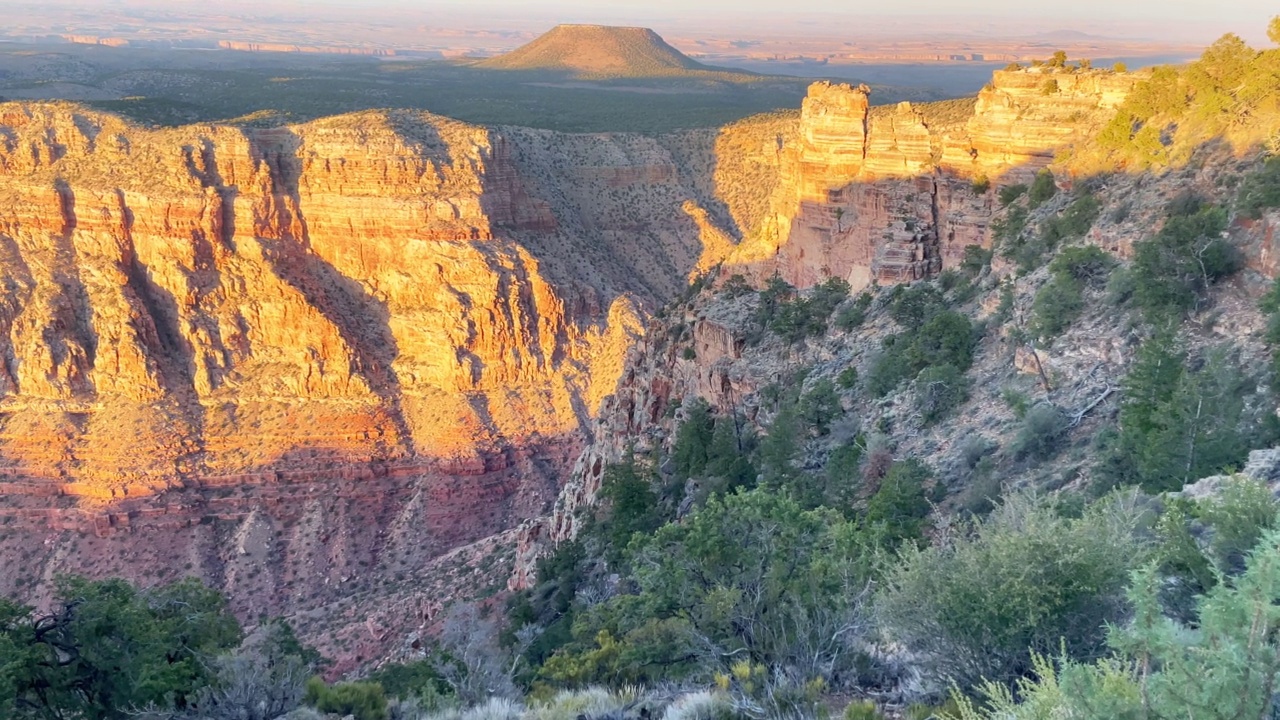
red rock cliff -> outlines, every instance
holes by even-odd
[[[419,113],[366,113],[284,128],[194,127],[153,131],[71,106],[0,104],[0,492],[0,558],[24,558],[0,572],[0,593],[37,587],[57,573],[119,574],[153,581],[194,572],[230,592],[236,608],[251,616],[307,611],[306,630],[345,628],[363,644],[384,642],[384,632],[366,632],[334,605],[358,592],[391,593],[404,602],[467,586],[439,564],[478,541],[500,552],[502,533],[547,508],[582,442],[585,424],[621,374],[623,354],[641,328],[639,305],[666,300],[704,253],[702,232],[682,207],[704,212],[677,172],[670,152],[655,140],[482,129]],[[395,621],[399,626],[426,621],[414,611]],[[552,156],[573,160],[557,169],[545,162]]]

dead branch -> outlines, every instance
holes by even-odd
[[[1116,391],[1116,387],[1108,386],[1100,395],[1087,406],[1075,414],[1070,422],[1069,427],[1074,428],[1078,426],[1089,413],[1106,400]]]

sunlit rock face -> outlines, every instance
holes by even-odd
[[[1041,117],[1046,128],[1082,107],[1116,102],[1114,87],[1067,86],[1062,101],[1040,95],[1034,80],[999,75],[970,118],[941,121],[910,105],[872,110],[865,89],[817,83],[799,116],[756,119],[725,128],[661,136],[564,134],[517,128],[480,128],[417,112],[370,112],[280,128],[213,126],[150,130],[68,105],[0,103],[0,524],[0,591],[42,601],[55,574],[123,575],[152,583],[194,573],[227,592],[244,617],[293,613],[304,635],[349,665],[375,656],[432,621],[446,599],[484,590],[511,567],[513,548],[526,583],[539,546],[572,535],[571,508],[591,500],[609,449],[664,410],[670,379],[627,369],[627,357],[643,349],[646,312],[676,297],[690,278],[719,264],[760,280],[775,272],[803,287],[837,275],[859,286],[924,278],[957,261],[967,244],[987,245],[992,195],[973,192],[974,177],[1021,178],[1050,159],[1061,133],[1032,133],[1011,118]],[[723,325],[693,327],[699,359],[732,356],[736,341]],[[748,391],[707,373],[689,379],[708,393]],[[560,508],[546,523],[521,524],[549,513],[559,492]],[[627,421],[593,426],[599,415]]]
[[[163,490],[193,478],[259,471],[303,450],[316,466],[338,461],[431,462],[459,468],[482,468],[488,454],[514,438],[571,434],[612,383],[595,384],[591,365],[606,361],[634,318],[627,295],[602,283],[558,288],[542,269],[543,261],[518,241],[522,233],[554,234],[558,225],[549,204],[528,195],[505,139],[494,132],[424,116],[365,115],[270,130],[211,128],[146,133],[105,118],[52,108],[14,109],[7,113],[1,231],[7,300],[0,322],[4,335],[5,463],[14,473],[68,485],[73,493],[103,500]]]
[[[644,311],[679,290],[716,241],[697,189],[686,187],[670,151],[656,140],[478,128],[419,113],[366,113],[284,128],[195,127],[151,131],[67,105],[0,105],[0,483],[2,592],[10,592],[67,571],[166,579],[192,571],[231,592],[239,610],[276,613],[314,606],[377,578],[412,575],[430,559],[493,536],[546,509],[583,441],[585,424],[614,386]],[[237,566],[257,551],[256,570]]]
[[[873,283],[886,284],[923,279],[959,261],[967,245],[990,246],[987,222],[994,209],[992,192],[975,192],[975,180],[985,180],[993,186],[1030,181],[1062,149],[1098,130],[1128,94],[1138,76],[1097,71],[1072,72],[998,71],[967,117],[932,119],[907,103],[873,112],[866,87],[816,83],[803,104],[796,140],[781,151],[780,180],[761,228],[729,257],[758,280],[776,272],[793,284],[805,287],[832,276],[846,278],[856,290]]]

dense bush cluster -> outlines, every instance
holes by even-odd
[[[1119,621],[1123,615],[1122,596],[1130,571],[1140,563],[1145,552],[1135,534],[1139,514],[1130,502],[1114,497],[1097,504],[1079,518],[1062,517],[1048,502],[1017,496],[946,545],[907,550],[885,579],[878,606],[892,637],[923,655],[939,677],[946,677],[966,688],[986,679],[1009,683],[1030,670],[1030,651],[1052,653],[1064,648],[1074,658],[1095,658],[1104,646],[1104,621]]]
[[[1037,293],[1032,310],[1031,330],[1041,338],[1047,339],[1057,337],[1079,317],[1085,306],[1085,290],[1089,287],[1099,287],[1107,278],[1115,262],[1109,255],[1092,245],[1065,248],[1050,264],[1051,280]]]
[[[826,331],[832,313],[849,296],[850,286],[842,279],[833,277],[804,295],[776,274],[759,294],[756,319],[761,329],[767,329],[791,343],[798,342],[806,337],[820,335]]]
[[[1098,146],[1110,154],[1110,160],[1138,168],[1165,164],[1188,155],[1197,144],[1213,138],[1270,129],[1280,114],[1280,98],[1275,91],[1275,79],[1280,73],[1280,49],[1257,51],[1233,33],[1218,40],[1196,61],[1182,68],[1166,66],[1156,68],[1150,78],[1138,84],[1098,139]]]
[[[1274,638],[1280,629],[1280,534],[1269,530],[1255,547],[1244,573],[1214,588],[1197,600],[1193,619],[1184,623],[1162,614],[1160,596],[1163,580],[1154,564],[1134,572],[1126,600],[1134,610],[1132,623],[1110,627],[1107,638],[1110,654],[1093,662],[1052,651],[1036,655],[1030,672],[1016,682],[1016,692],[1006,684],[987,682],[982,689],[983,700],[977,703],[958,693],[958,720],[1017,720],[1048,717],[1131,718],[1142,720],[1171,717],[1223,720],[1234,718],[1266,718],[1274,716],[1280,659]]]
[[[1232,466],[1238,466],[1250,448],[1262,446],[1275,439],[1274,421],[1264,420],[1259,409],[1248,402],[1256,389],[1235,358],[1224,348],[1215,350],[1192,365],[1187,353],[1169,332],[1161,332],[1146,340],[1124,382],[1118,430],[1107,429],[1098,437],[1096,477],[1106,487],[1118,485],[1139,485],[1153,492],[1177,489],[1185,483]]]
[[[926,369],[951,366],[955,371],[940,371],[946,378],[961,375],[971,366],[979,332],[964,314],[949,309],[941,292],[930,283],[919,283],[904,289],[899,285],[889,306],[889,314],[908,331],[886,337],[880,354],[873,362],[867,374],[866,388],[873,396],[882,396],[892,391],[903,381],[915,379]]]
[[[1001,254],[1017,263],[1020,270],[1028,272],[1040,266],[1044,259],[1066,242],[1084,237],[1096,222],[1101,210],[1100,203],[1092,194],[1085,192],[1074,198],[1061,213],[1051,216],[1043,221],[1038,232],[1029,236],[1025,231],[1029,217],[1026,207],[1019,206],[1012,207],[1003,220],[994,226],[994,233],[1000,245]]]
[[[1245,217],[1258,218],[1263,211],[1280,207],[1280,157],[1270,157],[1259,170],[1246,176],[1240,188],[1237,203],[1237,209]]]
[[[1227,214],[1223,208],[1206,204],[1192,204],[1183,209],[1183,214],[1171,214],[1159,232],[1152,238],[1135,243],[1132,268],[1133,300],[1153,324],[1165,322],[1169,316],[1177,316],[1198,308],[1207,289],[1216,282],[1238,271],[1242,264],[1238,251],[1222,237],[1227,225]]]

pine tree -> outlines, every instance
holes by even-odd
[[[690,403],[686,411],[686,418],[677,431],[673,451],[673,455],[677,470],[686,477],[700,476],[705,470],[708,462],[708,453],[712,444],[713,422],[709,406],[706,401],[699,398]]]
[[[802,473],[795,466],[795,460],[799,452],[799,421],[793,404],[789,403],[782,407],[769,427],[767,434],[761,442],[760,459],[763,481],[766,487],[779,488],[792,484]]]

